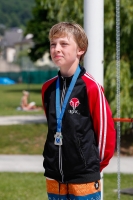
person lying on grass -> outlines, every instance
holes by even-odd
[[[23,95],[21,101],[21,109],[25,111],[32,110],[38,110],[43,109],[41,107],[37,107],[35,102],[32,102],[28,103],[29,92],[24,90],[23,93]]]

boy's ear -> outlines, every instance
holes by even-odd
[[[84,50],[80,50],[79,48],[78,53],[79,56],[83,55],[85,51]]]

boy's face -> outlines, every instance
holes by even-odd
[[[64,36],[58,38],[54,38],[50,40],[50,51],[51,57],[54,63],[61,68],[64,67],[72,67],[70,66],[76,65],[76,67],[79,63],[80,56],[85,52],[83,50],[82,52],[79,48],[72,35],[70,34],[71,35],[62,37]]]

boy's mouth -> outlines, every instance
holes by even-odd
[[[54,58],[57,59],[63,57],[60,55],[55,55]]]

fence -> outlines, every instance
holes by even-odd
[[[49,79],[57,75],[58,72],[56,68],[55,70],[46,70],[30,71],[14,72],[2,72],[0,73],[0,77],[7,77],[13,80],[17,83],[21,83],[19,82],[25,83],[29,83],[36,84],[43,83]]]

